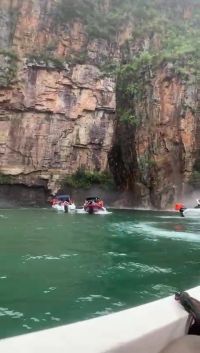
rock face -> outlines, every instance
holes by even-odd
[[[60,72],[32,67],[26,68],[23,72],[23,85],[15,89],[9,89],[0,97],[5,109],[1,111],[0,121],[1,131],[0,141],[1,153],[1,171],[7,174],[23,176],[30,175],[33,182],[34,174],[49,181],[57,175],[74,173],[79,167],[84,166],[90,170],[104,170],[107,166],[107,154],[111,145],[113,130],[113,115],[115,107],[114,84],[110,79],[101,79],[99,70],[92,66],[86,65],[76,65],[71,72],[65,71]]]
[[[88,170],[104,171],[107,167],[107,155],[112,143],[113,129],[113,119],[115,111],[115,83],[113,79],[104,76],[95,64],[79,64],[69,65],[65,62],[58,68],[58,63],[54,60],[47,62],[42,58],[31,59],[29,54],[37,50],[42,50],[43,46],[53,41],[56,37],[55,33],[51,34],[46,11],[54,3],[51,1],[14,1],[5,1],[1,6],[2,28],[1,47],[7,47],[10,39],[18,59],[14,57],[6,50],[0,52],[1,67],[0,112],[0,172],[14,176],[16,181],[30,185],[44,185],[51,190],[56,190],[63,176],[74,173],[80,167],[84,167]],[[72,27],[66,29],[66,33],[61,31],[56,48],[57,52],[66,54],[68,50],[75,51],[79,55],[85,42],[85,36],[81,24],[74,23]],[[12,39],[7,38],[10,28],[10,17],[15,8],[19,11]],[[98,46],[89,42],[89,54],[98,57]],[[9,66],[15,66],[15,79],[8,81],[13,72],[9,72]]]
[[[152,46],[159,49],[161,40],[159,36],[151,34],[151,38],[141,37],[133,41],[134,23],[127,21],[121,26],[115,39],[111,41],[104,38],[89,37],[85,23],[77,18],[65,23],[56,23],[54,15],[58,1],[54,0],[1,0],[0,9],[0,184],[20,184],[31,187],[40,187],[50,192],[57,191],[64,176],[73,174],[81,167],[91,171],[101,171],[111,170],[119,190],[126,193],[130,192],[131,197],[126,198],[128,205],[153,206],[157,208],[170,207],[176,198],[182,197],[194,170],[200,173],[200,160],[198,154],[200,149],[199,134],[198,80],[193,77],[189,82],[180,78],[167,63],[156,69],[149,78],[148,84],[144,87],[142,96],[133,109],[133,102],[130,94],[124,97],[119,89],[120,79],[113,75],[106,73],[106,68],[109,64],[116,65],[127,61],[127,49],[133,60],[139,49],[147,50]],[[129,112],[133,111],[140,118],[133,123],[121,121],[122,111],[126,107]],[[183,14],[185,20],[191,17],[191,11],[186,7]],[[105,0],[102,7],[104,12],[109,8],[111,1]],[[134,79],[130,78],[128,83],[134,84]]]
[[[145,206],[151,205],[157,208],[162,208],[171,207],[175,200],[182,198],[185,192],[196,162],[198,161],[199,141],[198,135],[199,127],[198,94],[198,86],[195,80],[189,84],[183,81],[175,75],[172,69],[167,66],[161,70],[157,71],[151,81],[151,90],[146,90],[142,102],[138,103],[136,111],[141,120],[134,125],[122,122],[118,116],[116,130],[116,138],[110,153],[110,164],[113,171],[113,174],[117,176],[116,181],[118,185],[123,185],[124,189],[133,191],[135,195],[135,204]],[[117,103],[120,105],[120,96]],[[114,161],[118,161],[117,165]]]

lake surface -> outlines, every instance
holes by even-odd
[[[9,209],[0,211],[0,337],[6,337],[95,317],[128,308],[172,294],[176,291],[190,288],[200,284],[200,220],[194,219],[185,219],[174,213],[133,211],[121,211],[113,210],[113,214],[105,215],[63,214],[50,209]]]

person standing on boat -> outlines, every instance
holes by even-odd
[[[197,207],[196,205],[195,208],[200,208],[200,199],[196,199],[197,203]]]

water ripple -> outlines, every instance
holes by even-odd
[[[32,317],[29,319],[35,322],[40,322],[40,320],[34,317]]]
[[[140,229],[150,237],[161,237],[170,238],[174,240],[194,242],[200,242],[200,233],[199,235],[196,233],[191,232],[186,232],[170,230],[167,230],[160,228],[155,227],[156,223],[154,223],[154,226],[147,224],[142,224],[140,225]]]
[[[8,217],[4,215],[0,214],[0,218],[4,219],[8,219]]]
[[[127,262],[129,263],[122,262],[124,263],[119,263],[118,265],[108,268],[108,270],[114,270],[118,269],[119,270],[123,270],[127,271],[132,272],[138,271],[142,273],[171,273],[173,269],[169,268],[163,268],[156,266],[150,266],[145,264],[133,262]]]
[[[57,256],[49,255],[51,254],[38,255],[32,256],[34,255],[27,255],[23,256],[23,259],[25,262],[33,260],[59,260],[72,257],[77,256],[79,255],[76,253],[73,254],[62,254]]]
[[[108,255],[119,257],[117,256],[121,257],[125,257],[128,255],[125,253],[121,253],[113,252],[109,252],[105,254]]]
[[[56,322],[60,321],[60,318],[52,316],[51,319],[53,321],[58,321]]]
[[[10,310],[7,308],[0,307],[0,316],[8,316],[14,318],[20,318],[24,316],[23,313],[12,310]]]
[[[28,326],[30,325],[25,324],[21,325],[28,330],[32,329],[32,327]]]
[[[43,291],[43,293],[45,293],[46,294],[56,290],[56,287],[49,287],[48,289]]]
[[[158,300],[161,296],[163,297],[174,294],[177,290],[177,288],[173,287],[173,286],[161,284],[157,284],[157,285],[152,286],[153,291],[155,291],[155,295]]]
[[[78,302],[91,302],[97,299],[109,300],[112,298],[101,295],[94,295],[92,294],[86,297],[80,297],[75,301]]]
[[[141,222],[135,223],[130,221],[128,222],[113,223],[110,227],[111,231],[115,230],[115,233],[111,236],[117,237],[121,237],[125,235],[134,236],[142,236],[146,238],[146,240],[148,236],[150,240],[151,239],[155,241],[156,238],[170,238],[174,240],[178,240],[194,242],[200,242],[200,230],[199,233],[187,232],[182,229],[183,225],[181,224],[182,228],[178,225],[176,231],[176,225],[174,225],[175,230],[170,229],[168,230],[162,228],[157,226],[159,224],[157,223],[152,221],[148,222]]]
[[[100,316],[107,315],[113,312],[113,309],[109,307],[105,308],[104,310],[100,311],[96,311],[94,315],[95,316]]]

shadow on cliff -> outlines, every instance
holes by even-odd
[[[48,194],[44,187],[30,187],[23,185],[0,185],[0,208],[26,207],[28,207],[47,206],[47,202]]]

